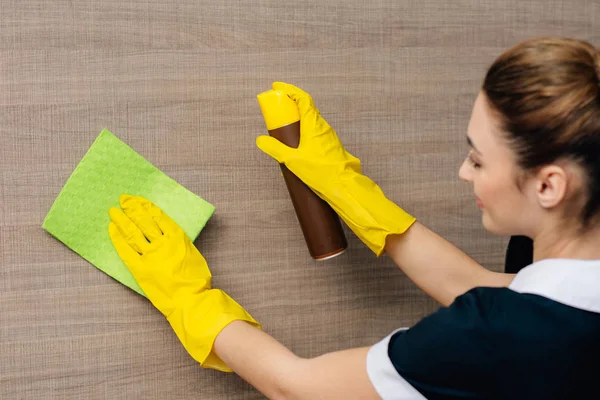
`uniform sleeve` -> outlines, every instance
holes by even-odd
[[[501,350],[494,345],[490,335],[490,314],[488,310],[493,304],[481,297],[477,288],[457,298],[451,306],[441,309],[425,318],[409,330],[397,330],[371,348],[367,361],[367,369],[372,382],[382,399],[463,399],[488,398],[496,385],[494,369],[494,353]]]
[[[427,399],[399,374],[395,368],[388,354],[390,339],[396,335],[404,332],[404,329],[394,332],[373,346],[369,351],[367,358],[367,372],[370,380],[380,397],[385,400],[391,399],[398,400],[420,400]]]

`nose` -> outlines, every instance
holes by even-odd
[[[459,178],[464,181],[467,182],[471,182],[472,180],[472,174],[471,167],[469,164],[467,159],[465,159],[459,169]]]

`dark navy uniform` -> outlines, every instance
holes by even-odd
[[[534,263],[520,270],[508,288],[475,288],[460,296],[448,307],[441,308],[409,329],[403,329],[393,332],[370,350],[367,361],[368,375],[382,399],[599,399],[600,378],[600,260],[549,259]]]

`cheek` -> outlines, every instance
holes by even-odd
[[[506,173],[489,174],[481,173],[474,182],[475,193],[483,203],[485,208],[492,210],[496,210],[499,212],[504,209],[508,209],[515,208],[515,201],[517,201],[519,197],[519,192],[513,181],[508,179]]]
[[[521,204],[521,199],[518,191],[512,182],[504,182],[499,179],[482,179],[476,187],[476,194],[483,203],[482,216],[482,222],[485,228],[490,231],[497,234],[510,234],[516,227],[520,218],[519,211]]]
[[[494,209],[499,201],[499,196],[502,196],[503,192],[502,185],[499,185],[497,180],[492,177],[487,177],[482,174],[481,176],[474,180],[474,185],[475,195],[483,202],[484,208],[489,209]]]

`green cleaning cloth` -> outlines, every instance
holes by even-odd
[[[139,195],[153,202],[178,223],[191,240],[194,240],[214,213],[215,207],[200,197],[191,192],[162,172],[107,130],[103,130],[94,142],[74,171],[59,194],[44,220],[42,227],[53,236],[102,271],[140,294],[145,295],[115,250],[108,234],[109,216],[109,207],[118,206],[121,194]]]

